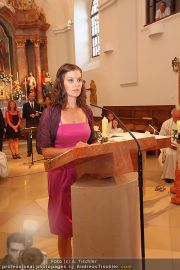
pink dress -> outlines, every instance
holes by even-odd
[[[72,223],[71,200],[71,186],[76,180],[76,174],[75,169],[72,164],[68,164],[60,168],[54,170],[48,173],[48,187],[49,195],[48,212],[50,228],[51,232],[61,236],[72,237]],[[72,124],[60,124],[58,128],[55,143],[55,147],[60,148],[72,147],[76,145],[80,141],[87,142],[90,136],[91,131],[88,122],[84,123]]]

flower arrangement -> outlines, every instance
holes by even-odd
[[[100,131],[98,126],[94,126],[95,135],[98,142],[102,143],[107,142],[109,138],[107,137],[109,136],[107,136],[102,133],[100,132],[102,131]]]
[[[25,95],[23,95],[23,92],[20,86],[18,81],[14,81],[13,84],[12,99],[16,100],[20,100],[25,98]]]
[[[180,142],[180,134],[177,129],[173,129],[172,132],[172,136],[173,140]]]
[[[0,81],[7,83],[10,83],[12,79],[12,75],[8,75],[3,72],[1,73],[0,74]]]
[[[176,124],[177,124],[177,129],[173,129],[172,132],[172,139],[178,143],[180,143],[180,120],[178,120]]]

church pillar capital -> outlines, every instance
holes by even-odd
[[[25,46],[26,40],[22,40],[24,39],[20,40],[16,40],[15,43],[16,41],[16,46],[19,48],[25,48]]]
[[[40,46],[40,40],[38,39],[36,40],[32,40],[33,43],[35,48],[41,47]]]

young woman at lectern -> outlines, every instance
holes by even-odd
[[[51,107],[44,110],[40,122],[38,129],[38,145],[41,147],[44,157],[54,157],[74,147],[80,147],[87,143],[91,144],[96,141],[93,128],[93,117],[91,109],[86,104],[86,96],[82,78],[82,70],[77,66],[73,64],[64,64],[57,72],[53,90],[52,93],[52,99],[53,103]],[[74,166],[69,164],[54,170],[53,170],[48,173],[48,183],[49,197],[48,212],[50,228],[51,232],[58,235],[58,250],[61,258],[68,258],[72,257],[71,239],[72,235],[72,225],[71,202],[71,186],[76,180],[76,176]]]

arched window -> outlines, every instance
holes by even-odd
[[[95,57],[99,55],[100,53],[99,36],[99,17],[98,4],[98,0],[94,0],[92,1],[91,10],[91,33],[92,49],[92,57]]]

